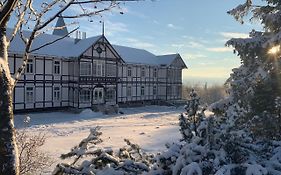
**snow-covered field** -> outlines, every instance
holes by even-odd
[[[79,143],[81,139],[86,137],[89,133],[89,129],[96,126],[100,126],[102,127],[101,131],[103,132],[102,138],[104,141],[101,146],[115,149],[125,146],[124,138],[130,139],[133,143],[137,143],[146,151],[155,153],[165,149],[165,143],[170,142],[176,142],[179,140],[180,136],[178,124],[178,115],[185,110],[181,107],[179,108],[163,106],[144,106],[146,107],[128,108],[119,109],[125,114],[108,115],[104,115],[100,113],[95,113],[88,109],[79,114],[75,114],[67,112],[35,113],[29,114],[27,115],[31,118],[30,127],[27,128],[27,132],[32,133],[46,132],[48,138],[46,143],[43,147],[44,151],[48,152],[55,161],[53,165],[49,170],[53,169],[57,162],[61,162],[58,157],[63,153],[67,153],[72,147]],[[26,115],[15,115],[15,122],[16,128],[21,129],[23,128],[23,120]]]

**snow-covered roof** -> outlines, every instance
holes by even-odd
[[[176,58],[180,55],[178,54],[170,54],[166,55],[159,55],[157,56],[157,60],[160,65],[170,65],[175,59]]]
[[[57,20],[56,24],[55,28],[56,27],[53,31],[53,35],[65,36],[66,35],[69,33],[67,29],[66,25],[62,16],[59,16],[58,20]]]
[[[105,36],[100,35],[84,39],[80,39],[77,43],[77,40],[70,37],[66,37],[54,43],[33,52],[32,54],[37,55],[50,56],[62,58],[73,58],[78,57],[82,54],[89,48],[97,42],[100,38]],[[161,55],[156,55],[146,50],[129,47],[117,45],[113,45],[114,48],[121,57],[126,63],[141,64],[154,65],[169,66],[177,58],[181,58],[179,54]],[[32,45],[32,49],[37,48],[49,42],[52,42],[62,37],[61,36],[48,34],[40,34],[34,41]],[[24,44],[19,35],[16,35],[9,48],[9,52],[21,54],[23,53],[25,48]],[[30,31],[24,31],[24,35],[26,36],[30,35]],[[13,31],[9,28],[7,31],[8,35]],[[182,60],[183,64],[183,68],[187,68]]]
[[[100,35],[101,36],[97,36],[79,40],[78,42],[75,42],[75,39],[70,37],[66,37],[52,44],[42,48],[32,53],[35,55],[37,54],[39,55],[52,56],[66,58],[77,57],[81,55],[84,52],[92,45],[98,41],[102,36]],[[32,49],[38,48],[39,47],[49,42],[51,42],[61,38],[61,36],[48,34],[40,34],[34,41],[32,45]],[[16,35],[16,36],[12,42],[9,49],[9,52],[18,53],[20,54],[24,52],[24,48],[25,48],[24,44],[19,35]],[[30,35],[30,31],[24,31],[24,35],[26,36]],[[11,34],[11,29],[8,29],[7,34],[8,32],[8,37],[10,32]]]
[[[171,65],[174,60],[179,57],[179,54],[158,55],[155,55],[152,53],[143,49],[139,49],[130,47],[117,45],[113,45],[114,48],[119,54],[126,63],[142,64],[155,65],[160,65],[167,66]],[[186,65],[184,65],[182,66],[186,68]]]
[[[133,48],[125,46],[116,45],[112,45],[113,47],[121,57],[126,63],[130,63],[147,64],[153,64],[153,65],[157,64],[156,60],[156,56],[150,52],[147,51],[142,49]]]

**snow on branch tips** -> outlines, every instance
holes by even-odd
[[[54,175],[69,174],[113,174],[111,175],[118,174],[141,174],[149,171],[154,160],[152,155],[144,153],[139,146],[139,145],[131,143],[129,140],[125,139],[127,145],[115,152],[111,149],[106,149],[96,146],[102,142],[101,136],[102,132],[100,131],[101,127],[96,127],[91,129],[88,137],[84,139],[76,146],[72,148],[70,152],[66,154],[62,154],[61,157],[63,159],[74,157],[73,162],[69,164],[63,163],[58,164],[53,172]],[[86,157],[91,158],[87,161]]]

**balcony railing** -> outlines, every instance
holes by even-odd
[[[80,82],[85,83],[91,83],[96,82],[101,83],[112,82],[116,82],[117,80],[117,78],[115,77],[98,77],[84,76],[80,76],[79,79]]]

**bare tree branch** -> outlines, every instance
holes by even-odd
[[[47,43],[41,46],[31,50],[28,52],[30,53],[34,52],[42,48],[52,44],[67,37],[74,32],[80,28],[78,27],[74,29],[68,33],[68,34],[61,37],[53,41]]]
[[[3,26],[4,22],[5,24],[6,22],[9,18],[11,14],[12,11],[16,5],[18,1],[19,0],[9,0],[8,2],[7,0],[3,7],[1,11],[0,12],[0,26]]]
[[[17,22],[14,26],[12,34],[8,42],[9,43],[13,40],[17,32],[20,27],[20,26],[23,21],[23,19],[27,10],[27,9],[30,5],[32,1],[33,0],[27,0],[25,5],[24,6],[23,10],[21,11],[19,6],[18,8],[19,12],[19,16]]]

